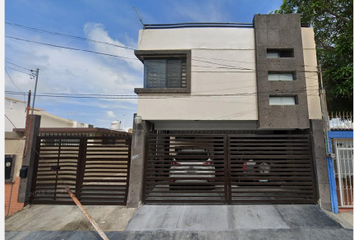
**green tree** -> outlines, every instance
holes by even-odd
[[[353,111],[353,0],[284,0],[279,10],[274,11],[274,13],[282,14],[291,13],[300,13],[302,21],[310,24],[314,29],[317,48],[317,56],[322,68],[324,85],[327,93],[328,111]]]

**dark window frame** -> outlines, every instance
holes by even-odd
[[[150,58],[145,58],[144,65],[144,88],[158,88],[160,87],[154,87],[154,85],[163,83],[166,86],[160,88],[186,88],[186,85],[181,82],[183,82],[183,78],[182,74],[183,65],[186,65],[186,58],[182,56],[183,57],[168,57],[158,58],[154,57]],[[150,79],[153,81],[149,82],[146,80],[147,76],[146,67],[149,60],[149,64],[153,64],[159,61],[161,61],[157,65],[159,66],[159,70],[162,70],[163,68],[160,68],[160,64],[164,63],[164,79],[159,80],[157,80],[161,82],[157,83],[156,79]],[[178,61],[179,75],[180,73],[178,84],[181,86],[171,87],[171,85],[176,84],[175,79],[169,77],[170,74],[173,73],[173,68],[174,62]],[[156,64],[153,68],[155,67],[156,70]]]
[[[186,60],[186,87],[176,88],[136,88],[134,89],[135,93],[139,94],[140,93],[190,93],[191,91],[191,50],[135,50],[135,54],[143,64],[145,59],[172,58],[185,58]]]
[[[290,71],[268,71],[267,74],[267,78],[268,82],[290,82],[297,81],[297,76],[296,71],[292,70],[288,70]],[[292,74],[293,76],[293,80],[289,81],[285,80],[269,80],[269,74]]]
[[[274,106],[297,106],[299,105],[298,96],[299,95],[285,95],[282,94],[278,95],[269,95],[269,99],[268,102],[269,106],[273,107]],[[272,98],[273,97],[293,97],[295,101],[295,104],[293,105],[270,105],[270,98]]]
[[[268,59],[278,59],[282,58],[280,59],[289,58],[293,58],[295,57],[294,50],[293,48],[269,48],[266,53]],[[268,58],[268,53],[271,52],[279,53],[279,57],[277,58]],[[284,54],[287,56],[282,56],[282,54]]]

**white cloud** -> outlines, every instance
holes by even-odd
[[[108,117],[113,118],[115,117],[115,115],[113,111],[110,110],[106,112]]]
[[[64,93],[90,93],[113,94],[134,94],[134,88],[141,87],[143,76],[142,70],[143,68],[140,61],[131,59],[121,59],[77,51],[73,51],[49,47],[25,42],[21,42],[14,40],[6,39],[6,60],[13,62],[19,65],[34,69],[38,67],[40,70],[38,86],[38,93]],[[40,97],[36,99],[36,103],[50,112],[51,108],[70,112],[75,111],[98,112],[109,109],[118,109],[128,116],[133,114],[136,110],[136,100],[118,100],[72,99],[48,98]],[[20,32],[13,32],[10,34],[27,39],[34,39],[37,41],[48,42],[63,46],[69,46],[112,54],[135,58],[133,51],[102,44],[89,42],[78,42],[61,38],[43,38],[47,35],[24,34]],[[84,26],[84,31],[87,37],[101,41],[113,43],[119,45],[124,45],[121,41],[111,38],[105,30],[102,24],[89,23]],[[13,71],[9,69],[10,74],[15,83],[21,90],[26,92],[34,87],[34,80],[25,74]],[[94,124],[97,122],[98,114],[93,118],[82,116],[78,121]],[[18,91],[6,75],[5,90]],[[21,99],[24,97],[12,96]]]
[[[142,65],[140,61],[138,61],[134,54],[134,52],[130,49],[120,48],[115,46],[104,44],[99,44],[90,42],[93,47],[96,51],[113,54],[114,55],[121,56],[124,58],[123,61],[127,62],[130,66],[137,70],[142,70]],[[120,46],[128,47],[118,40],[114,40],[110,38],[107,32],[102,24],[94,23],[86,23],[84,27],[84,31],[86,35],[89,39],[97,40]],[[137,46],[136,42],[134,45]]]

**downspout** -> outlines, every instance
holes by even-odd
[[[336,186],[334,170],[333,161],[332,155],[331,140],[329,136],[330,128],[326,98],[326,96],[323,83],[322,75],[321,64],[318,64],[319,80],[320,87],[319,92],[320,90],[320,95],[321,109],[323,121],[323,133],[325,136],[326,154],[327,166],[329,186],[331,203],[331,209],[333,213],[338,213],[338,202],[336,190]]]
[[[336,188],[335,174],[334,169],[334,162],[332,156],[332,143],[331,139],[330,132],[328,132],[328,149],[329,153],[327,156],[328,175],[329,179],[330,194],[331,200],[332,213],[337,213],[339,212],[338,205],[338,200]]]

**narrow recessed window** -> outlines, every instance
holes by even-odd
[[[296,97],[297,96],[270,96],[269,99],[269,105],[295,105],[297,104]]]
[[[293,49],[267,49],[267,58],[290,58],[294,57],[294,53]]]
[[[271,81],[292,81],[296,78],[294,78],[294,73],[292,72],[268,72],[268,80]]]

